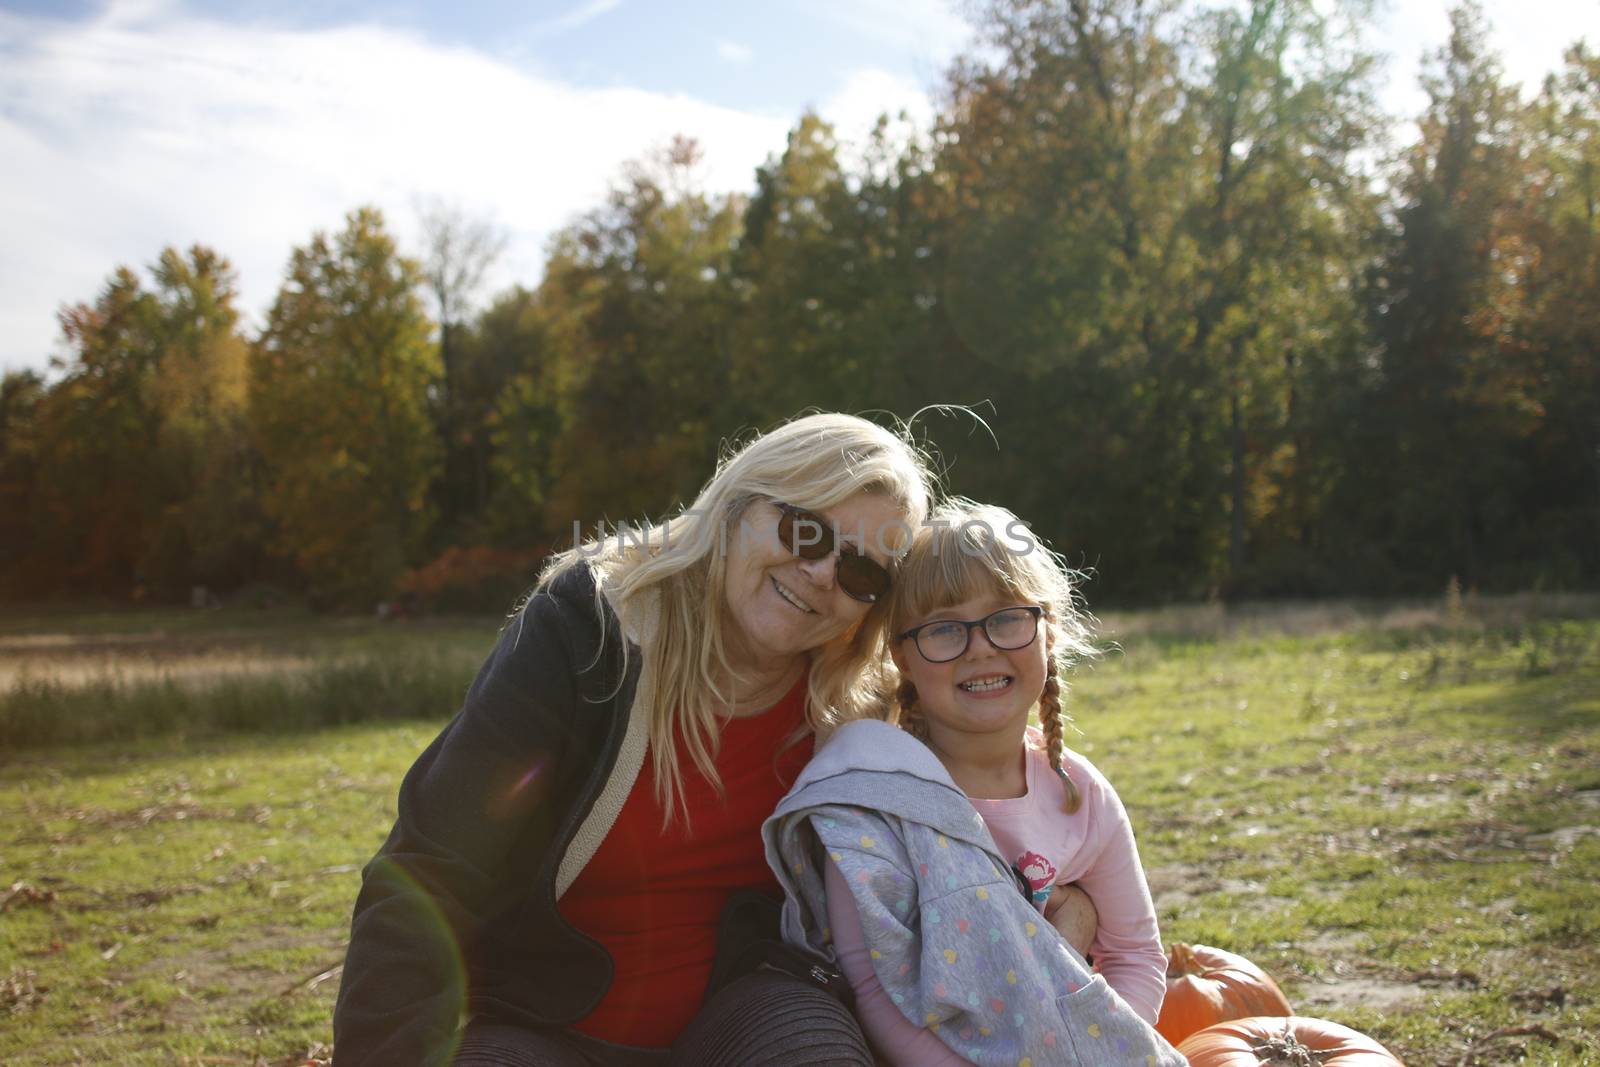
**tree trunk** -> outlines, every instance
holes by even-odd
[[[1237,580],[1245,565],[1245,523],[1247,484],[1245,466],[1245,454],[1239,382],[1236,378],[1230,381],[1229,392],[1231,452],[1231,508],[1229,540],[1229,564],[1230,578]]]

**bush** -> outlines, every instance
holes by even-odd
[[[546,554],[544,550],[513,551],[482,546],[465,547],[451,546],[429,564],[406,573],[397,584],[398,600],[408,608],[428,612],[506,613],[535,582]]]

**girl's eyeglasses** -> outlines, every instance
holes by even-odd
[[[780,543],[797,557],[808,560],[824,559],[835,551],[835,539],[831,523],[813,512],[773,500],[780,513],[777,527]],[[835,579],[841,590],[853,599],[867,603],[874,603],[887,592],[891,584],[891,576],[885,568],[850,545],[840,545],[835,568]]]
[[[1043,609],[1035,604],[1002,609],[976,621],[938,620],[922,624],[900,634],[896,640],[913,639],[920,654],[930,663],[949,662],[962,656],[969,646],[973,630],[982,628],[988,640],[997,650],[1012,651],[1028,647],[1035,639]]]

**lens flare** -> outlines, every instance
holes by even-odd
[[[388,936],[404,940],[411,948],[418,965],[437,981],[438,995],[418,1006],[419,1011],[432,1015],[438,1028],[452,1034],[446,1062],[453,1060],[460,1037],[459,1028],[465,1022],[468,985],[468,971],[459,940],[437,899],[402,863],[389,856],[380,856],[369,866],[366,877],[368,885],[386,884],[389,890],[384,922]]]
[[[545,773],[551,761],[541,754],[524,767],[515,767],[497,772],[494,776],[496,783],[488,792],[485,804],[485,815],[497,821],[505,821],[517,818],[525,818],[542,799],[545,792]]]

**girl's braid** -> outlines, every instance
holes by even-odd
[[[918,695],[914,685],[908,678],[903,680],[897,690],[896,697],[900,710],[900,726],[923,743],[928,741],[927,723],[916,711]]]
[[[1063,767],[1064,721],[1060,701],[1060,684],[1053,662],[1040,701],[1040,719],[1047,746],[1047,757],[1062,782],[1066,797],[1064,809],[1067,813],[1076,812],[1081,805],[1081,793]]]

